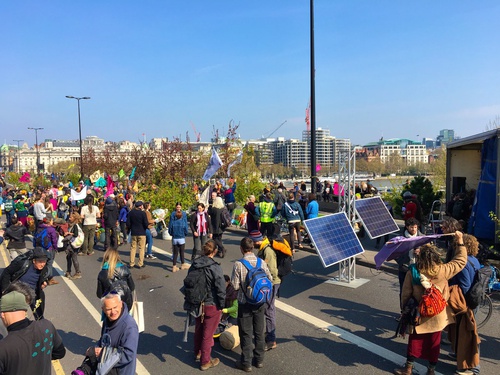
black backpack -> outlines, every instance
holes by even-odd
[[[232,223],[232,219],[230,214],[227,208],[223,208],[221,212],[221,226],[222,230],[224,230],[229,227],[230,227]]]
[[[184,308],[187,311],[193,311],[198,309],[207,297],[208,292],[207,279],[206,272],[208,265],[203,267],[195,267],[191,266],[185,279],[184,279],[182,291],[185,297],[185,301]]]
[[[133,301],[132,293],[130,289],[126,280],[120,279],[115,277],[111,282],[110,291],[113,291],[120,295],[122,301],[126,304],[129,309],[132,307]]]
[[[475,309],[483,300],[490,280],[493,272],[491,266],[485,266],[475,271],[474,279],[471,286],[467,293],[465,294],[465,298],[467,305],[470,309]],[[474,267],[470,261],[468,262]]]

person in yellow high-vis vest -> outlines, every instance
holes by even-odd
[[[260,230],[263,236],[272,237],[274,229],[273,224],[275,220],[275,216],[277,215],[277,211],[275,206],[270,192],[266,192],[263,198],[256,208],[256,215],[259,217],[261,225]]]

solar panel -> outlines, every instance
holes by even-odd
[[[324,267],[328,267],[359,254],[363,253],[364,250],[361,244],[344,212],[338,213],[308,220],[303,221],[306,228]]]
[[[355,202],[355,210],[370,238],[376,238],[394,232],[399,231],[399,227],[394,220],[385,204],[381,198],[382,197],[374,197],[357,200]]]

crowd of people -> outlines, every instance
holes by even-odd
[[[114,191],[77,186],[73,197],[68,186],[56,185],[49,189],[38,189],[29,196],[28,192],[7,189],[3,192],[6,218],[6,228],[1,239],[7,239],[11,263],[0,276],[2,320],[9,330],[8,337],[0,342],[0,348],[6,345],[22,345],[10,333],[19,331],[37,341],[42,329],[55,332],[53,325],[44,319],[45,287],[58,284],[51,266],[57,254],[62,251],[66,257],[66,278],[74,280],[83,278],[78,256],[93,256],[96,242],[101,241],[105,250],[101,270],[98,275],[96,295],[101,301],[103,320],[101,337],[96,345],[87,349],[82,367],[95,367],[104,348],[121,348],[120,359],[114,365],[120,374],[134,374],[139,335],[137,324],[129,313],[133,309],[135,288],[130,268],[145,268],[145,259],[156,259],[152,251],[156,228],[149,203],[136,199],[134,193],[118,186]],[[206,296],[195,320],[194,357],[202,371],[217,366],[220,361],[210,355],[214,337],[223,321],[226,328],[237,324],[242,356],[234,366],[246,373],[263,366],[264,353],[277,347],[275,302],[283,277],[278,271],[277,253],[272,244],[280,235],[282,225],[288,226],[290,254],[303,248],[301,226],[304,220],[318,217],[319,207],[316,193],[305,193],[306,185],[297,183],[289,190],[281,184],[264,189],[258,198],[249,194],[244,207],[247,235],[240,242],[241,259],[235,262],[231,276],[225,275],[214,257],[224,258],[226,254],[223,235],[228,226],[226,214],[234,221],[236,181],[231,179],[226,187],[218,182],[210,190],[208,206],[199,201],[194,212],[188,214],[180,202],[175,204],[166,229],[172,238],[172,272],[203,270],[206,276]],[[412,299],[418,304],[428,287],[435,286],[445,299],[463,300],[471,286],[479,264],[474,257],[477,253],[477,239],[462,232],[458,220],[451,219],[443,223],[443,232],[455,235],[448,243],[447,259],[443,262],[436,246],[428,245],[413,249],[398,260],[401,310],[405,312]],[[476,331],[464,344],[463,321],[474,323],[473,309],[449,303],[438,315],[423,318],[416,324],[408,326],[409,340],[405,367],[394,370],[395,374],[411,374],[417,357],[428,360],[428,375],[434,374],[440,350],[441,332],[446,329],[452,342],[457,361],[457,374],[479,373],[479,342]],[[257,268],[271,284],[266,304],[255,304],[248,298],[249,276]],[[405,237],[420,236],[418,216],[419,209],[414,196],[404,194]],[[51,359],[63,358],[65,349],[59,337],[54,336]],[[356,193],[365,198],[377,193],[368,183],[356,187]],[[190,265],[186,259],[186,239],[190,231],[194,242]],[[128,262],[121,259],[117,249],[124,243],[131,243]],[[0,369],[7,373],[24,373],[18,368],[2,368],[2,353],[0,349]],[[335,187],[328,184],[318,190],[326,201],[325,193],[335,192]],[[33,246],[25,245],[28,232],[33,235]],[[25,318],[27,310],[32,311],[33,321]],[[47,368],[44,362],[39,368]]]

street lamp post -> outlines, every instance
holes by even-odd
[[[16,140],[18,139],[12,141],[17,142],[18,147],[17,148],[17,172],[20,173],[20,161],[19,156],[20,146],[20,142],[22,142],[25,140]]]
[[[36,154],[37,162],[36,160],[37,167],[37,171],[39,174],[40,170],[40,158],[39,151],[38,138],[37,136],[38,130],[42,130],[45,128],[37,127],[39,128],[28,127],[28,129],[33,130],[35,131],[36,143]]]
[[[79,143],[80,155],[80,172],[81,176],[80,177],[83,182],[84,175],[83,172],[83,159],[82,138],[81,127],[80,106],[80,100],[84,100],[91,99],[90,97],[82,97],[66,96],[66,98],[73,99],[77,100],[78,104],[78,113],[79,133]]]

